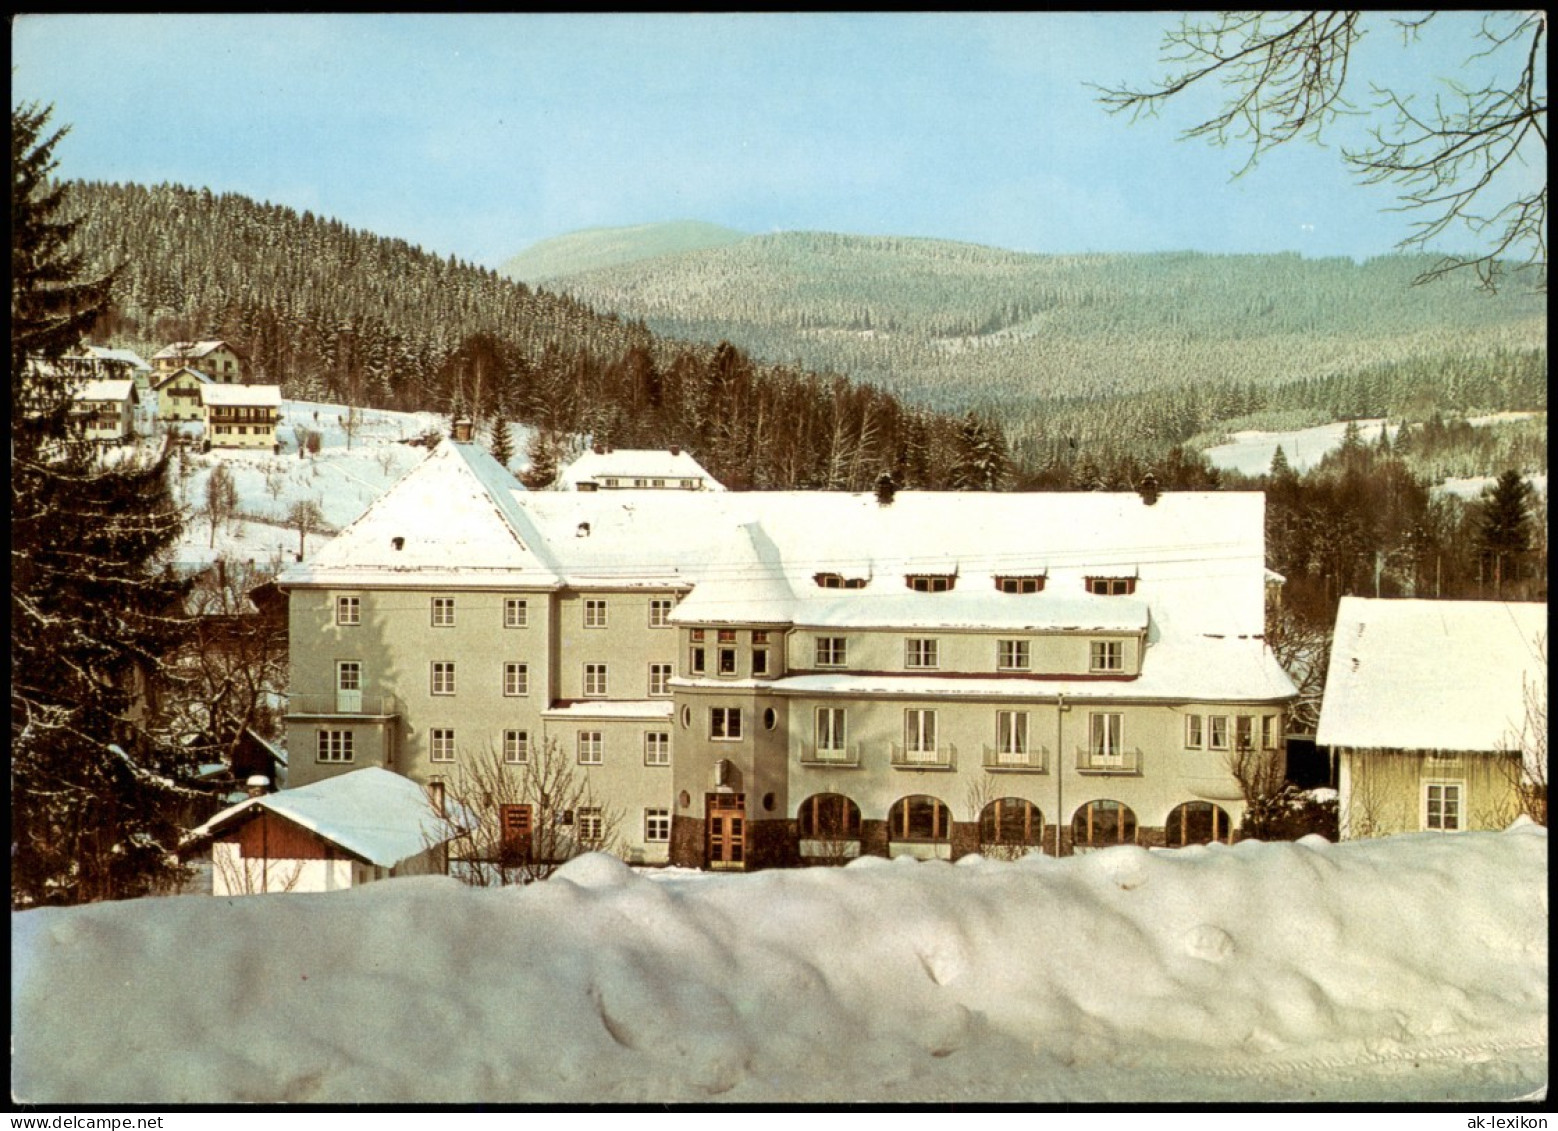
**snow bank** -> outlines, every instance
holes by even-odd
[[[846,868],[649,879],[604,856],[581,857],[548,882],[525,889],[469,890],[444,877],[393,880],[338,894],[140,901],[12,914],[14,1097],[31,1102],[690,1102],[1026,1100],[1047,1103],[1200,1100],[1496,1100],[1528,1095],[1545,1084],[1547,992],[1546,830],[1524,824],[1504,833],[1414,835],[1332,846],[1322,840],[1150,852],[1129,846],[1064,860],[925,862],[861,859]]]

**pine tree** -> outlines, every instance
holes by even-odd
[[[508,423],[500,412],[493,417],[489,447],[490,454],[507,470],[514,456],[514,448]]]
[[[77,375],[65,360],[108,301],[111,279],[84,279],[81,264],[69,251],[72,225],[60,217],[64,196],[48,179],[55,165],[52,153],[64,130],[44,136],[51,110],[30,105],[13,110],[12,470],[11,589],[12,907],[143,895],[181,874],[170,854],[178,834],[174,815],[187,797],[176,781],[187,768],[159,726],[154,706],[164,679],[162,663],[183,636],[181,601],[188,587],[157,564],[179,535],[180,519],[167,484],[167,448],[159,458],[127,458],[108,464],[66,424]]]

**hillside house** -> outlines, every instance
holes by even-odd
[[[186,367],[200,371],[219,384],[242,384],[245,379],[244,359],[233,346],[223,340],[205,340],[201,341],[173,343],[156,352],[151,359],[154,370],[159,377],[168,375]]]
[[[199,421],[205,419],[200,389],[215,383],[211,377],[200,371],[189,367],[181,367],[173,371],[162,373],[153,379],[152,388],[157,400],[157,415],[162,422]]]
[[[95,379],[86,381],[78,387],[73,399],[70,416],[72,422],[86,439],[103,444],[120,444],[132,441],[135,435],[135,411],[138,400],[134,381],[130,379],[114,380]]]
[[[433,807],[424,790],[407,777],[377,767],[366,767],[302,787],[252,796],[219,812],[189,834],[179,848],[185,858],[210,849],[214,896],[289,892],[319,892],[343,890],[390,877],[441,873],[446,869],[445,846],[453,827]]]
[[[884,502],[868,493],[674,491],[527,492],[476,444],[444,443],[308,562],[287,567],[278,581],[290,598],[290,780],[299,785],[366,765],[387,767],[425,784],[450,780],[465,762],[497,752],[518,771],[551,742],[587,772],[598,795],[623,812],[632,859],[731,869],[866,855],[952,857],[970,852],[1077,851],[1120,843],[1176,845],[1231,837],[1245,806],[1228,758],[1239,747],[1277,759],[1293,687],[1264,643],[1263,496],[1258,493],[1070,494],[899,493]]]
[[[213,447],[242,448],[273,448],[276,443],[276,427],[281,405],[281,393],[278,385],[227,385],[208,383],[199,387],[201,405],[204,415],[206,440]]]
[[[117,379],[127,378],[134,381],[138,400],[144,403],[149,401],[154,370],[151,365],[133,350],[87,345],[84,352],[114,371],[107,375]]]
[[[1340,603],[1316,738],[1336,760],[1340,836],[1354,838],[1405,832],[1504,828],[1520,813],[1521,734],[1531,724],[1529,696],[1540,696],[1540,728],[1546,732],[1546,604],[1344,597]]]
[[[585,452],[559,473],[557,485],[560,490],[580,491],[613,490],[623,489],[721,491],[726,490],[690,454],[674,446],[666,450],[626,449],[621,450],[599,447]]]

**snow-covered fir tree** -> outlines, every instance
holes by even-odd
[[[86,276],[70,247],[73,224],[62,218],[63,191],[50,180],[62,130],[49,130],[51,108],[26,105],[13,110],[12,470],[11,609],[12,907],[121,898],[143,894],[177,878],[175,813],[184,800],[181,757],[158,727],[156,709],[164,662],[185,630],[181,604],[187,586],[162,569],[162,558],[179,534],[180,518],[166,483],[167,456],[108,460],[78,436],[67,419],[79,373],[68,358],[108,301],[111,278]]]

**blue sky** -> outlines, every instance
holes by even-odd
[[[13,26],[13,101],[49,101],[72,132],[57,150],[63,177],[203,186],[337,218],[347,224],[492,267],[538,240],[584,228],[695,218],[753,232],[797,229],[958,239],[1035,252],[1200,250],[1366,256],[1387,252],[1408,231],[1388,189],[1363,187],[1343,169],[1338,149],[1303,145],[1276,152],[1236,181],[1244,152],[1175,139],[1215,102],[1199,92],[1158,120],[1134,124],[1105,114],[1089,86],[1161,75],[1160,42],[1177,17],[1159,14],[809,14],[787,15],[51,15],[19,17]],[[1366,40],[1360,61],[1392,80],[1456,77],[1470,38],[1464,16],[1409,55],[1384,28]]]

